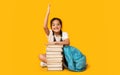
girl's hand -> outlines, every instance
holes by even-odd
[[[55,42],[48,42],[47,46],[48,45],[55,45]]]
[[[48,4],[47,14],[51,13],[50,12],[50,4]]]
[[[59,42],[50,42],[46,45],[59,45]]]
[[[59,45],[59,42],[55,42],[54,41],[55,45]]]
[[[48,21],[50,10],[50,3],[48,6],[48,10],[47,10],[44,22],[44,27],[43,27],[46,34],[48,36],[50,32],[49,31],[48,25]]]

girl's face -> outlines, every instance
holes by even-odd
[[[59,33],[61,29],[61,25],[59,21],[58,20],[54,20],[52,23],[52,27],[51,27],[53,31],[57,33],[58,31]]]

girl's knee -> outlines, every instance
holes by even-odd
[[[46,63],[47,62],[46,59],[46,55],[44,54],[40,54],[39,57],[40,60]]]
[[[40,60],[43,60],[45,58],[44,55],[45,54],[40,54],[39,57]]]
[[[41,53],[39,56],[39,59],[43,58],[43,55]]]

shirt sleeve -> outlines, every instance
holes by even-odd
[[[68,39],[68,33],[67,32],[63,32],[62,38],[63,36],[62,40],[63,38],[63,40]]]
[[[48,42],[52,42],[53,40],[53,34],[52,30],[49,30],[50,32],[48,36],[47,35],[48,41]]]

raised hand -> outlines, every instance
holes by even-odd
[[[48,24],[48,20],[50,12],[50,4],[48,4],[48,8],[47,11],[44,22],[44,30],[48,37],[49,33]]]
[[[50,12],[50,4],[48,4],[47,14],[51,13]]]

